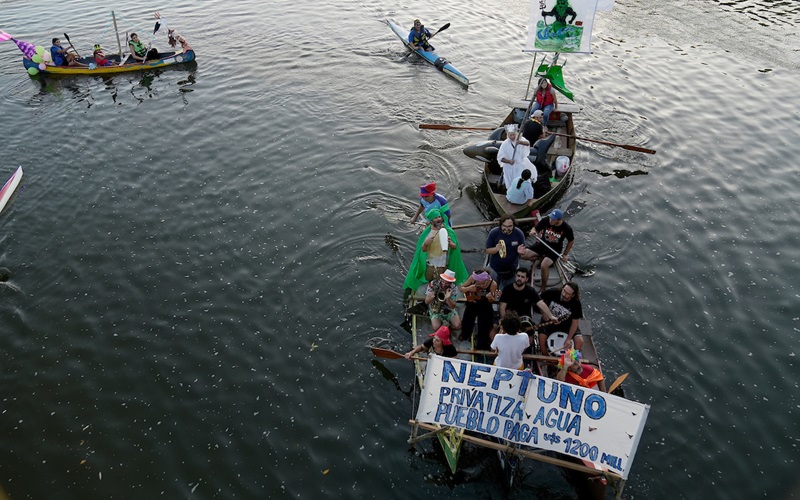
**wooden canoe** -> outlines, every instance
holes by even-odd
[[[91,75],[98,76],[121,73],[165,68],[171,66],[188,63],[195,61],[195,53],[192,49],[186,52],[169,52],[161,53],[161,58],[147,61],[143,63],[134,60],[128,55],[124,64],[120,65],[119,55],[110,55],[106,57],[115,64],[109,66],[89,68],[88,64],[94,63],[94,57],[85,57],[77,60],[87,66],[55,66],[51,64],[46,65],[44,70],[40,70],[38,64],[23,56],[22,62],[26,69],[34,68],[45,74],[52,75]]]

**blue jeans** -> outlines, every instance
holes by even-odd
[[[554,105],[548,105],[542,110],[543,112],[542,127],[546,126],[550,115],[554,109]],[[535,110],[541,109],[540,105],[537,101],[531,108],[531,115]]]

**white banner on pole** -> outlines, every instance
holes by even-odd
[[[527,43],[524,51],[531,52],[591,53],[591,42],[594,17],[598,0],[531,0],[531,9]]]
[[[424,388],[416,418],[421,422],[461,428],[531,447],[542,448],[587,461],[627,479],[649,411],[649,406],[598,391],[537,376],[527,371],[511,370],[473,362],[433,355],[428,360]]]

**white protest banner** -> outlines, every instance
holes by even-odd
[[[531,7],[527,41],[524,51],[534,52],[591,53],[591,39],[597,0],[531,0]]]
[[[598,391],[537,376],[527,371],[511,370],[473,362],[432,355],[428,361],[423,392],[416,417],[421,422],[461,428],[532,447],[542,448],[591,462],[626,479],[649,412],[649,406]]]

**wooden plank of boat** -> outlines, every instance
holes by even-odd
[[[452,473],[455,474],[457,470],[464,433],[464,429],[456,428],[449,428],[436,426],[438,430],[437,437],[440,443],[449,467]],[[420,332],[417,315],[413,313],[411,318],[412,334],[412,342],[415,347],[425,340]],[[426,361],[418,359],[414,361],[416,375],[420,390],[424,390],[424,379],[426,368]],[[409,311],[420,302],[416,295],[424,296],[424,292],[420,294],[411,294],[409,298]]]
[[[447,60],[440,56],[435,51],[426,51],[418,49],[415,51],[418,55],[444,73],[465,86],[469,86],[469,79],[459,71]],[[390,20],[386,20],[386,23],[410,50],[410,45],[407,40],[408,32]]]
[[[551,178],[551,189],[539,198],[534,198],[532,205],[519,205],[508,202],[504,193],[497,184],[501,176],[495,172],[502,172],[496,160],[496,150],[492,158],[484,158],[484,163],[483,180],[495,208],[500,215],[510,214],[517,218],[525,217],[532,211],[552,205],[562,196],[571,182],[574,174],[574,166],[573,161],[576,145],[574,137],[565,137],[557,136],[547,153],[547,164],[552,165],[558,156],[567,156],[570,161],[570,167],[566,174],[560,179]],[[548,128],[551,132],[574,136],[574,125],[571,111],[561,111],[557,115],[554,111],[548,123]],[[523,102],[523,107],[515,107],[503,121],[499,127],[514,123],[521,125],[520,121],[527,111],[527,105]],[[498,140],[494,141],[495,146],[486,146],[499,148],[502,141]],[[573,108],[564,106],[564,110]]]
[[[0,213],[3,210],[20,183],[23,175],[23,170],[21,165],[7,181],[0,190]]]
[[[163,53],[161,58],[144,62],[127,62],[134,60],[129,57],[124,65],[119,65],[119,56],[110,54],[107,58],[115,64],[109,66],[89,68],[88,64],[94,62],[94,57],[86,57],[77,60],[88,65],[86,66],[55,66],[51,64],[46,65],[44,70],[40,70],[38,64],[24,57],[22,61],[25,68],[36,68],[41,73],[52,75],[92,75],[96,76],[130,72],[157,69],[188,63],[195,61],[195,53],[192,49],[186,52],[171,52]]]

